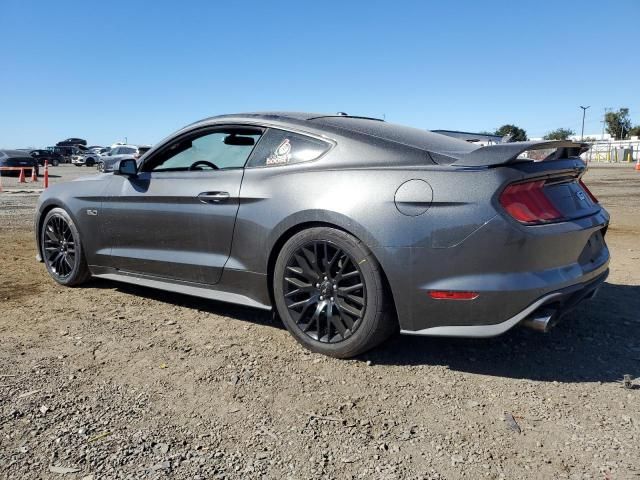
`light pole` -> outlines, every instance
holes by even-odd
[[[609,107],[605,107],[604,110],[604,115],[602,123],[602,128],[601,141],[604,141],[604,134],[606,122],[606,115],[609,109],[610,109]]]
[[[584,127],[586,111],[591,106],[580,106],[580,107],[583,111],[582,122],[581,137],[581,141],[583,141],[584,137]]]

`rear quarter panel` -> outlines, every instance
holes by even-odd
[[[374,253],[388,278],[400,317],[407,320],[410,316],[410,288],[414,281],[415,269],[428,269],[438,276],[446,269],[446,253],[439,252],[430,257],[434,264],[416,266],[412,260],[416,249],[434,251],[456,245],[490,221],[497,213],[488,198],[507,179],[485,170],[461,170],[429,164],[423,153],[407,149],[393,150],[371,146],[360,148],[356,154],[369,159],[367,167],[340,165],[340,158],[345,152],[339,144],[328,159],[294,165],[246,169],[241,190],[241,202],[236,223],[231,255],[225,269],[267,274],[269,255],[279,239],[301,224],[316,222],[330,224],[347,231],[365,243]],[[395,193],[402,184],[413,179],[425,180],[431,187],[434,195],[425,206],[425,214],[409,216],[399,212]],[[412,156],[414,167],[406,166],[407,158]]]

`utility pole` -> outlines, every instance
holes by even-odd
[[[606,121],[606,115],[608,111],[610,109],[609,107],[605,107],[604,110],[604,114],[602,124],[602,128],[601,141],[604,141],[604,133]]]
[[[583,141],[584,137],[584,127],[586,111],[591,106],[580,106],[580,107],[583,111],[582,122],[581,137],[581,141]]]

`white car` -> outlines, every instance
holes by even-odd
[[[86,165],[87,167],[91,167],[95,166],[98,162],[100,158],[99,154],[88,151],[79,152],[71,157],[71,163],[77,166],[81,166]]]
[[[144,153],[150,149],[150,146],[124,145],[121,144],[113,146],[107,154],[101,156],[97,166],[98,171],[105,172],[113,171],[115,165],[119,164],[119,161],[125,158],[132,158],[137,159]]]

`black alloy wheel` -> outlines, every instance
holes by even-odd
[[[66,220],[61,216],[51,216],[43,227],[43,255],[50,272],[61,279],[67,278],[73,271],[76,265],[76,242],[70,227]]]
[[[399,328],[390,295],[385,286],[380,265],[365,244],[347,232],[327,226],[317,226],[300,231],[287,240],[279,251],[273,270],[273,291],[275,306],[281,319],[288,330],[296,340],[309,350],[338,358],[348,358],[356,356],[380,344]]]
[[[55,207],[47,213],[40,229],[40,250],[42,258],[49,273],[56,282],[66,286],[74,286],[83,283],[91,277],[84,255],[79,233],[72,219],[64,209]]]
[[[350,337],[359,327],[365,314],[367,294],[360,269],[354,260],[342,249],[330,241],[320,240],[305,244],[292,254],[286,266],[286,275],[283,280],[283,288],[286,305],[297,326],[307,335],[317,341],[325,343],[340,342]]]

